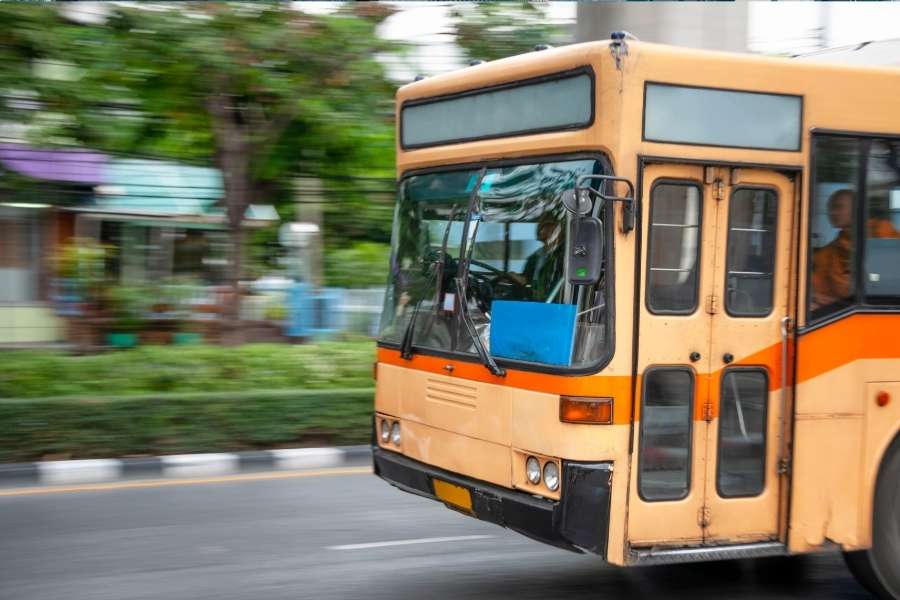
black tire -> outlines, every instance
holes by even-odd
[[[879,471],[874,501],[872,534],[873,538],[872,547],[866,550],[844,553],[845,560],[850,570],[863,586],[883,600],[900,600],[900,437],[894,441],[886,454]]]

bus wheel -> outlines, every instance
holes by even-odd
[[[891,446],[881,466],[877,483],[873,517],[873,546],[866,550],[843,553],[848,567],[861,584],[878,597],[887,600],[900,600],[900,437]]]

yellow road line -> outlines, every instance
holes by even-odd
[[[0,489],[0,497],[21,496],[98,491],[150,488],[250,481],[257,481],[344,475],[371,474],[371,467],[346,467],[317,470],[285,472],[262,472],[203,478],[179,479],[142,480],[85,484],[65,486],[51,486],[5,489]]]

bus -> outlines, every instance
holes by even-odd
[[[827,64],[654,45],[616,33],[607,41],[543,49],[420,80],[400,88],[396,96],[398,188],[387,290],[378,339],[373,447],[375,474],[398,488],[563,549],[595,555],[621,566],[787,555],[839,549],[859,581],[882,598],[900,599],[900,282],[900,69]]]

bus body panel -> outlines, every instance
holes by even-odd
[[[809,551],[830,542],[852,550],[871,545],[871,512],[878,471],[884,452],[900,431],[900,382],[900,345],[900,314],[852,314],[799,336],[797,347],[796,421],[790,547],[793,552]],[[887,392],[892,400],[883,408],[876,403],[879,392]]]
[[[586,462],[612,461],[614,465],[626,465],[630,425],[627,402],[632,378],[598,375],[587,378],[562,377],[544,374],[510,372],[509,376],[519,387],[486,382],[498,380],[479,364],[418,354],[410,361],[403,360],[397,351],[380,347],[378,354],[375,407],[377,417],[400,421],[403,438],[400,447],[379,440],[378,445],[390,451],[464,476],[551,499],[559,499],[560,493],[551,492],[541,485],[534,486],[525,478],[524,463],[528,456],[536,455],[541,459],[563,457],[568,460]],[[607,396],[623,400],[624,407],[616,407],[613,425],[603,426],[562,423],[559,419],[559,391],[577,395]],[[620,476],[612,475],[608,559],[614,563],[621,556],[626,511],[627,469]],[[471,390],[464,399],[458,393],[448,395],[447,391]],[[453,375],[445,375],[448,364]],[[543,389],[558,390],[550,394]]]

